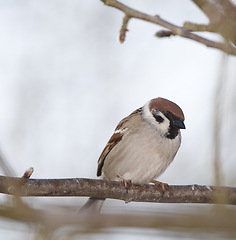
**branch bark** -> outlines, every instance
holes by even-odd
[[[152,16],[133,9],[125,5],[118,1],[114,0],[101,0],[105,5],[113,7],[123,12],[127,17],[128,15],[130,19],[133,18],[139,19],[156,24],[168,29],[172,31],[172,35],[178,35],[201,43],[209,47],[221,50],[227,53],[232,55],[236,55],[236,48],[230,45],[231,44],[226,44],[213,41],[207,39],[199,36],[182,27],[177,26],[160,18],[159,16]]]
[[[48,196],[52,197],[59,196],[83,196],[99,198],[107,198],[124,200],[126,202],[134,201],[135,202],[148,202],[171,203],[216,203],[236,205],[236,188],[226,187],[203,186],[201,185],[169,186],[163,194],[162,189],[160,186],[145,184],[140,185],[138,184],[130,184],[128,187],[128,191],[121,182],[89,179],[80,178],[68,179],[29,179],[25,182],[22,182],[22,178],[17,178],[0,176],[0,192],[2,193],[20,196]]]
[[[230,40],[232,42],[236,45],[236,6],[229,0],[192,0],[206,15],[208,17],[209,21],[208,29],[210,29],[210,31],[216,32],[222,35],[226,40]]]

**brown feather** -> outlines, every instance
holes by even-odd
[[[125,124],[129,119],[137,114],[141,114],[139,113],[143,110],[142,109],[141,107],[133,112],[128,116],[121,120],[116,128],[114,133],[108,142],[101,154],[98,160],[97,176],[101,176],[102,170],[103,165],[106,158],[109,153],[118,142],[120,142],[120,141],[124,135],[124,132],[121,131],[126,129]],[[120,132],[117,132],[115,131],[119,131]]]
[[[183,112],[179,106],[173,102],[163,98],[159,97],[157,98],[152,100],[150,103],[149,107],[150,111],[157,109],[162,112],[165,113],[169,111],[170,112],[175,116],[181,120],[184,121],[184,116]]]

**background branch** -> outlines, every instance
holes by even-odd
[[[207,46],[208,47],[215,48],[223,51],[229,54],[236,55],[236,48],[228,44],[225,44],[209,40],[205,38],[199,36],[182,27],[179,27],[173,24],[162,19],[158,16],[152,16],[133,9],[115,0],[101,0],[105,5],[113,7],[122,11],[125,15],[130,17],[130,19],[133,18],[139,19],[159,25],[172,31],[172,35],[178,35],[201,43]]]
[[[157,216],[148,214],[101,214],[97,215],[83,214],[76,214],[69,212],[63,213],[59,211],[52,211],[49,208],[47,211],[37,210],[29,208],[25,208],[21,209],[12,207],[13,208],[0,208],[0,215],[7,218],[20,221],[21,222],[42,224],[52,231],[60,227],[68,226],[72,226],[76,227],[78,232],[87,229],[97,230],[100,228],[125,227],[138,228],[144,228],[163,229],[163,228],[174,231],[191,231],[195,230],[202,231],[211,231],[215,234],[219,232],[236,233],[236,218],[235,211],[232,211],[233,214],[227,215],[226,213],[218,212],[209,213],[205,212],[200,215],[195,213],[189,214],[172,212],[171,214],[159,213]]]
[[[178,186],[170,186],[163,194],[162,189],[160,186],[144,184],[140,185],[136,184],[130,184],[129,187],[128,192],[122,183],[114,181],[97,180],[80,178],[68,179],[29,179],[23,184],[21,178],[16,178],[0,176],[0,192],[7,194],[15,194],[23,196],[83,196],[101,198],[106,198],[119,199],[128,202],[132,201],[139,202],[148,202],[171,203],[221,203],[236,205],[236,188],[222,187],[215,187],[194,185]]]
[[[209,31],[216,32],[222,35],[225,39],[230,41],[236,44],[236,6],[229,0],[191,0],[205,13],[209,20],[208,29],[202,30],[205,31]]]

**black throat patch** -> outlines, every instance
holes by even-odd
[[[179,132],[179,128],[173,125],[173,124],[170,120],[170,125],[168,131],[168,133],[166,135],[167,138],[171,139],[175,139],[176,137],[177,135],[178,137]]]
[[[172,114],[172,113],[168,111],[169,112],[165,112],[164,114],[169,120],[170,121],[170,125],[168,131],[166,135],[167,138],[171,139],[175,139],[176,137],[177,135],[178,137],[179,132],[179,128],[173,124],[174,120],[179,120],[179,118],[178,118]]]

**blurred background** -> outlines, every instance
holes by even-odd
[[[173,163],[158,180],[172,184],[214,184],[214,147],[213,135],[217,84],[223,77],[223,88],[225,97],[222,101],[220,117],[221,128],[221,153],[223,157],[220,165],[222,173],[222,185],[235,186],[236,181],[235,172],[236,163],[234,151],[236,140],[234,133],[235,127],[235,100],[236,58],[228,56],[217,50],[206,47],[199,43],[176,36],[159,40],[154,35],[161,27],[139,20],[130,20],[125,43],[119,44],[118,37],[123,15],[120,11],[106,6],[99,0],[75,1],[57,1],[18,1],[11,1],[0,1],[0,149],[4,158],[14,171],[16,176],[22,176],[25,170],[30,167],[34,168],[33,178],[72,178],[77,177],[96,178],[97,159],[120,120],[153,98],[160,96],[176,102],[184,110],[186,130],[182,131],[182,145]],[[208,23],[206,16],[189,0],[176,1],[170,0],[122,1],[136,9],[152,15],[158,14],[164,19],[180,26],[186,21],[201,23]],[[7,239],[26,239],[31,239],[33,230],[26,225],[1,219],[0,224],[0,235]],[[141,208],[164,208],[176,209],[174,205],[130,203],[108,200],[104,206],[104,212],[114,209],[134,210],[137,206]],[[137,229],[127,230],[117,230],[104,234],[86,236],[90,239],[121,239],[143,239]],[[87,198],[32,198],[25,200],[33,205],[42,204],[61,204],[71,206],[82,205]],[[222,41],[221,36],[202,32],[200,35],[213,40]],[[146,239],[157,238],[156,231],[150,230]],[[1,205],[7,201],[8,196],[0,196]],[[163,235],[159,230],[159,238],[162,239]],[[167,234],[164,239],[173,238]],[[0,170],[1,176],[5,173]]]

